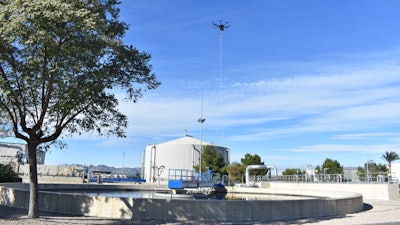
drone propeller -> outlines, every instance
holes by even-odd
[[[221,31],[221,32],[225,30],[225,29],[230,27],[229,22],[225,22],[221,20],[220,19],[218,25],[217,23],[213,23],[213,26]]]

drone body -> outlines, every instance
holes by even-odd
[[[213,23],[213,27],[219,29],[220,31],[221,32],[225,30],[225,29],[230,27],[229,22],[225,22],[221,20],[219,20],[219,23]]]

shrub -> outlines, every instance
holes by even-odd
[[[0,165],[0,183],[7,182],[15,182],[18,178],[18,177],[11,164],[5,164],[7,165],[1,164]]]

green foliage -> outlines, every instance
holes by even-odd
[[[388,152],[387,150],[382,156],[382,158],[386,160],[388,162],[389,168],[389,173],[391,177],[391,163],[396,160],[399,160],[400,159],[398,154],[396,152],[392,151]]]
[[[368,163],[368,175],[370,176],[372,180],[376,180],[378,179],[377,176],[382,174],[388,172],[386,165],[380,164],[376,164],[375,162],[372,162]],[[364,167],[358,167],[358,173],[360,177],[360,180],[366,180],[367,170],[367,164],[365,163]]]
[[[229,165],[226,170],[227,170],[228,175],[229,179],[233,182],[245,182],[244,178],[246,169],[247,166],[252,165],[264,165],[264,162],[261,162],[261,157],[257,155],[258,154],[253,155],[247,152],[243,158],[241,158],[241,163],[237,162],[235,162]],[[267,169],[262,169],[264,170],[252,170],[249,174],[253,176],[258,175],[266,175],[268,171]]]
[[[315,168],[315,173],[320,174],[321,172],[322,171],[320,166],[318,164]]]
[[[228,166],[227,167],[228,178],[233,182],[243,182],[245,170],[245,167],[241,164],[237,162],[233,162]]]
[[[258,155],[257,154],[253,155],[249,153],[246,153],[244,157],[245,158],[241,158],[241,162],[244,167],[244,172],[246,168],[246,167],[250,165],[264,165],[264,162],[261,162],[261,157]],[[263,175],[267,174],[268,170],[266,169],[263,169],[259,170],[254,170],[250,171],[250,175]]]
[[[376,174],[388,172],[386,165],[382,164],[377,164],[374,162],[368,164],[368,169],[369,173]],[[364,166],[365,167],[358,167],[358,172],[361,174],[365,174],[367,172],[366,169],[366,162]]]
[[[213,173],[220,173],[218,174],[223,175],[227,174],[226,169],[226,167],[223,156],[215,150],[215,147],[210,145],[211,146],[203,146],[202,159],[202,166],[201,168],[203,172],[206,171],[207,166]],[[193,168],[198,171],[198,165],[197,165]]]
[[[143,91],[154,89],[160,84],[151,72],[150,55],[144,52],[140,52],[133,46],[123,44],[122,39],[128,27],[125,23],[118,20],[119,9],[115,0],[93,1],[83,1],[71,0],[63,1],[43,0],[39,1],[33,0],[19,1],[5,0],[0,11],[0,91],[1,99],[0,106],[13,125],[17,137],[29,142],[35,140],[36,144],[53,141],[63,133],[70,134],[94,131],[103,135],[116,135],[124,138],[124,129],[127,124],[127,117],[118,111],[118,100],[115,95],[116,92],[125,91],[128,100],[136,101],[141,97]]]
[[[11,130],[10,122],[8,118],[7,114],[0,106],[0,138],[3,137],[12,136],[10,135],[12,131]]]
[[[32,169],[30,192],[29,217],[38,218],[38,192],[36,156],[37,147],[54,142],[60,137],[87,132],[95,132],[101,135],[124,137],[127,124],[127,117],[119,111],[117,95],[126,96],[126,100],[135,102],[142,97],[143,92],[157,88],[161,84],[151,71],[150,56],[147,52],[141,52],[133,46],[124,44],[122,39],[129,25],[119,20],[118,0],[66,0],[62,1],[48,0],[0,0],[0,111],[6,116],[1,119],[8,122],[16,137],[24,140],[28,143],[29,162]]]
[[[287,168],[286,170],[282,172],[282,175],[300,175],[305,174],[305,171],[298,168]]]
[[[399,156],[396,152],[392,151],[388,152],[387,150],[382,156],[382,158],[386,160],[390,166],[392,162],[396,160],[399,160],[400,159]]]
[[[16,178],[18,177],[12,166],[13,165],[7,164],[0,164],[0,183],[7,182],[15,182]]]
[[[390,151],[386,151],[382,156],[382,158],[386,160],[389,164],[393,161],[398,160],[400,159],[398,154],[396,152],[392,151],[388,152]]]
[[[249,154],[251,153],[246,153],[244,157],[245,158],[241,158],[241,162],[242,164],[247,166],[250,165],[259,165],[264,164],[261,161],[261,157],[256,154],[254,155]]]
[[[333,160],[328,158],[327,157],[321,167],[319,172],[321,172],[327,174],[342,174],[343,172],[343,167],[337,160]]]

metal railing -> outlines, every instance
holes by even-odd
[[[316,174],[290,175],[268,176],[250,176],[250,183],[257,183],[274,181],[287,182],[307,182],[330,183],[386,183],[390,182],[395,183],[399,183],[400,178],[393,176],[389,176],[389,173],[370,173],[369,174],[363,173],[358,173],[353,175],[335,174]]]

